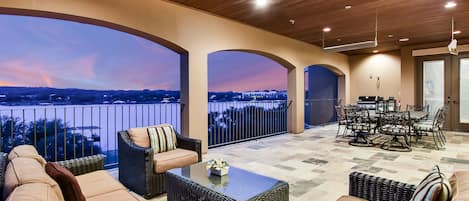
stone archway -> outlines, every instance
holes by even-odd
[[[304,124],[304,71],[303,66],[314,63],[330,64],[339,68],[348,75],[349,65],[347,56],[339,53],[326,53],[319,47],[237,22],[205,13],[170,2],[164,1],[144,1],[140,2],[103,0],[82,0],[78,1],[70,0],[16,0],[0,2],[0,13],[62,18],[67,17],[84,23],[105,22],[109,27],[131,33],[136,30],[143,32],[140,36],[157,42],[181,54],[181,63],[189,65],[181,65],[181,91],[182,103],[184,108],[182,116],[182,130],[184,135],[202,140],[202,151],[207,152],[207,134],[206,129],[207,119],[202,116],[207,110],[207,54],[214,51],[231,49],[252,50],[258,50],[271,53],[280,57],[297,67],[289,70],[288,76],[289,96],[293,101],[291,108],[291,133],[303,133]],[[145,33],[158,37],[152,40],[150,36],[145,37]],[[125,28],[134,29],[126,31]],[[349,83],[347,78],[347,88]]]
[[[297,81],[296,78],[296,67],[290,62],[274,54],[267,52],[258,50],[246,49],[228,49],[226,50],[220,50],[209,53],[209,54],[213,54],[218,52],[227,51],[233,51],[250,53],[262,56],[274,61],[279,64],[283,67],[287,69],[288,77],[288,86],[287,90],[288,94],[288,98],[287,103],[288,107],[287,114],[288,112],[287,119],[287,128],[288,132],[293,133],[300,133],[303,131],[302,128],[299,129],[294,126],[298,124],[296,121],[298,116],[298,111],[293,108],[289,107],[294,102],[296,102],[295,90]]]

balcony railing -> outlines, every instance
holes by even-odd
[[[209,148],[244,141],[280,134],[287,133],[287,111],[289,106],[286,100],[284,101],[254,101],[246,102],[209,102],[208,137],[208,144]]]
[[[107,157],[105,162],[107,167],[112,167],[117,165],[117,132],[121,130],[126,130],[132,127],[139,127],[165,123],[171,123],[177,131],[180,131],[181,121],[181,108],[179,103],[166,103],[164,104],[125,104],[103,105],[83,105],[75,106],[71,105],[61,106],[0,106],[0,133],[1,141],[0,151],[4,152],[8,152],[15,146],[23,144],[30,144],[35,146],[40,154],[48,161],[55,161],[71,159],[101,153]]]
[[[306,99],[305,102],[305,128],[309,128],[313,126],[321,125],[329,123],[336,122],[336,114],[335,105],[336,107],[340,103],[340,99]]]

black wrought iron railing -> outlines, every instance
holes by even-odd
[[[30,144],[35,146],[40,154],[48,161],[57,161],[71,159],[101,153],[106,156],[106,167],[113,167],[117,165],[117,132],[121,130],[126,130],[129,128],[146,126],[164,123],[171,123],[177,131],[180,131],[181,123],[181,108],[179,103],[165,103],[163,104],[122,104],[100,105],[77,105],[55,106],[0,106],[0,134],[1,140],[0,151],[5,152],[9,152],[13,147],[23,144]]]
[[[282,100],[280,101],[252,101],[246,102],[242,101],[230,102],[209,102],[208,129],[208,144],[209,148],[244,141],[280,134],[287,133],[287,111],[289,106],[286,100]]]

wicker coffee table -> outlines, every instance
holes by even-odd
[[[166,188],[168,201],[192,201],[196,200],[211,201],[289,201],[289,187],[288,183],[268,177],[260,175],[234,167],[230,167],[229,174],[222,177],[211,175],[206,168],[206,162],[202,162],[194,165],[173,169],[166,172]]]

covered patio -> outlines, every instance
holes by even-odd
[[[439,164],[446,175],[451,175],[454,170],[469,169],[469,137],[466,133],[452,132],[447,133],[448,142],[444,151],[439,151],[427,148],[434,142],[429,138],[425,139],[411,152],[389,152],[379,148],[357,147],[348,145],[348,140],[336,138],[337,125],[322,126],[306,130],[303,135],[295,135],[287,134],[210,149],[208,154],[204,155],[204,160],[216,158],[222,158],[229,161],[231,165],[239,167],[267,176],[286,181],[290,184],[290,200],[294,201],[313,200],[335,200],[342,195],[348,194],[349,186],[348,175],[354,171],[359,171],[382,177],[413,184],[419,183],[427,174],[435,164]],[[150,200],[166,201],[166,194]],[[112,170],[113,175],[117,177],[117,170]]]
[[[464,24],[469,15],[469,3],[465,1],[403,1],[399,0],[317,1],[266,0],[238,1],[196,1],[162,0],[151,1],[109,0],[16,0],[0,2],[0,15],[15,15],[57,19],[105,27],[155,42],[176,53],[179,61],[179,81],[178,98],[168,97],[160,102],[143,102],[116,100],[62,108],[51,101],[57,94],[46,94],[50,102],[31,104],[25,109],[8,100],[8,94],[0,93],[0,126],[0,165],[0,176],[5,172],[2,200],[15,201],[27,196],[31,200],[66,200],[68,189],[84,200],[127,200],[182,201],[202,200],[343,201],[372,201],[434,200],[468,199],[469,185],[466,181],[469,176],[469,47],[469,27]],[[264,57],[285,68],[287,79],[281,100],[256,101],[257,91],[238,94],[254,96],[253,100],[241,98],[226,100],[209,97],[208,76],[209,55],[229,51],[242,52]],[[405,152],[383,148],[386,143],[399,142]],[[37,173],[23,182],[17,175],[30,173],[29,166]],[[126,76],[139,73],[149,74],[158,72],[136,72],[129,64]],[[34,175],[39,175],[46,181],[36,182]],[[272,80],[252,79],[256,82],[276,81]],[[29,191],[31,184],[36,185],[35,191]],[[50,174],[50,165],[57,171]]]

